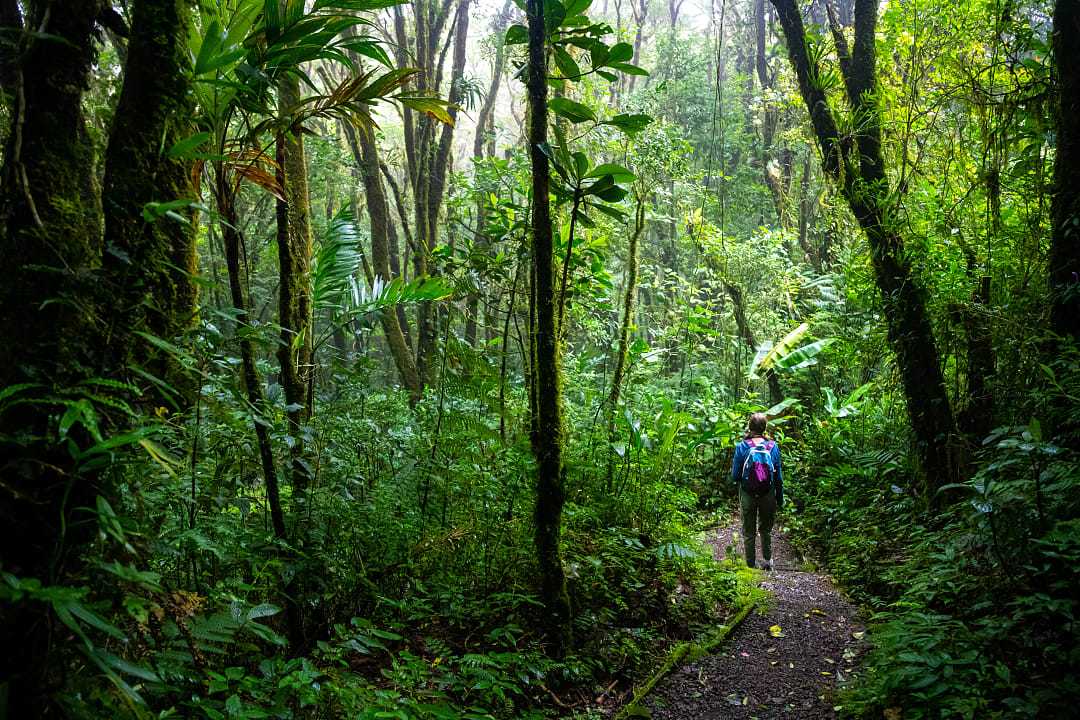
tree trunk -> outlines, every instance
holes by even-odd
[[[379,165],[387,182],[390,186],[405,239],[406,252],[415,252],[414,242],[408,222],[408,215],[406,211],[400,189],[392,174],[386,164],[380,160]],[[404,281],[407,264],[403,264],[399,251],[400,247],[392,218],[387,210],[387,235],[391,278],[401,277]],[[398,304],[395,309],[398,319],[398,323],[407,348],[413,348],[413,343],[408,318],[403,304]],[[409,361],[415,366],[415,361],[412,356]],[[380,185],[379,192],[384,189]]]
[[[299,124],[291,122],[291,116],[301,101],[299,79],[286,75],[278,83],[278,112],[282,121],[289,121],[287,129],[279,132],[277,139],[277,164],[285,200],[277,199],[277,238],[279,269],[279,323],[281,330],[277,353],[281,374],[280,380],[286,404],[286,412],[290,437],[291,477],[294,496],[302,497],[311,480],[310,465],[304,458],[305,449],[303,425],[309,420],[312,409],[308,392],[313,356],[313,327],[311,278],[312,234],[310,224],[310,202],[302,130]]]
[[[555,312],[554,244],[549,200],[550,172],[547,158],[541,148],[547,141],[547,40],[543,0],[528,0],[528,55],[527,88],[529,111],[528,137],[532,174],[533,301],[535,316],[531,340],[535,391],[535,415],[532,447],[537,463],[537,496],[535,512],[535,536],[540,574],[540,596],[547,613],[544,629],[554,655],[561,656],[570,646],[572,641],[570,608],[560,550],[561,517],[565,496],[562,455],[563,432],[559,349]]]
[[[240,223],[235,204],[235,189],[225,177],[221,167],[216,170],[216,192],[218,207],[222,219],[221,230],[228,272],[231,299],[236,319],[236,333],[241,355],[241,376],[252,419],[274,535],[280,541],[286,541],[288,537],[269,432],[269,419],[265,417],[268,410],[262,383],[257,367],[255,349],[248,320],[250,312],[244,288],[247,284],[241,252],[243,239],[239,230]],[[295,599],[295,594],[286,590],[284,600],[289,638],[299,647],[303,644],[303,624],[300,606]]]
[[[1051,328],[1058,334],[1080,345],[1080,183],[1077,179],[1080,175],[1080,73],[1077,69],[1080,62],[1080,0],[1057,0],[1054,7],[1052,43],[1056,69],[1057,93],[1056,123],[1057,141],[1054,180],[1055,189],[1051,207],[1052,230],[1049,264],[1051,300]]]
[[[389,213],[385,193],[381,180],[377,146],[370,128],[360,128],[353,130],[348,131],[358,133],[357,143],[364,186],[368,201],[371,233],[371,251],[373,270],[376,276],[388,280],[392,277],[388,242],[389,224]],[[403,333],[400,318],[396,311],[388,309],[380,314],[380,319],[387,342],[402,384],[409,394],[411,403],[415,405],[422,396],[423,386],[414,361],[411,349]]]
[[[512,0],[506,0],[502,10],[493,24],[493,31],[495,36],[496,52],[492,68],[492,79],[484,102],[477,116],[477,122],[473,148],[473,157],[483,157],[484,140],[492,117],[499,91],[506,58],[505,39],[505,31],[509,21]]]
[[[850,55],[841,36],[837,41],[841,69],[853,118],[851,126],[857,129],[852,138],[841,138],[823,89],[814,82],[819,70],[809,59],[801,15],[794,0],[772,0],[787,41],[789,57],[797,75],[800,92],[809,113],[822,156],[823,169],[837,183],[868,240],[876,281],[881,293],[890,343],[897,357],[920,464],[926,476],[928,496],[940,485],[953,481],[959,474],[958,462],[951,452],[951,438],[955,427],[921,283],[914,274],[896,228],[901,227],[895,206],[890,203],[881,145],[880,114],[874,89],[876,81],[875,34],[878,0],[857,0],[855,8],[855,43]]]
[[[5,66],[5,86],[12,94],[12,110],[0,186],[0,252],[8,265],[0,289],[0,387],[12,392],[18,383],[39,383],[46,387],[33,393],[47,396],[53,387],[69,388],[101,368],[102,335],[92,312],[96,274],[101,252],[101,213],[93,146],[81,107],[95,57],[95,24],[103,4],[95,0],[71,0],[60,10],[44,2],[25,2],[26,25],[36,33],[5,38],[20,41],[22,63]],[[0,416],[0,455],[3,459],[0,486],[0,525],[4,526],[3,570],[21,578],[37,578],[44,586],[59,582],[81,565],[81,547],[95,538],[97,522],[84,508],[94,507],[97,496],[109,493],[104,479],[91,472],[78,473],[57,429],[58,406],[44,403],[16,405]],[[6,712],[12,718],[46,717],[58,673],[50,673],[50,647],[56,629],[38,607],[22,604],[0,611],[0,675],[6,683]],[[90,441],[73,428],[68,436],[85,446]],[[4,23],[16,23],[18,19],[10,6],[5,11]]]
[[[496,47],[496,53],[492,68],[492,76],[487,95],[478,115],[473,148],[473,158],[484,158],[485,138],[491,129],[494,107],[497,99],[506,58],[504,37],[510,14],[511,0],[506,0],[503,8],[493,24]],[[471,347],[476,347],[480,293],[471,293],[467,301],[465,337],[465,342]],[[484,234],[487,220],[487,200],[482,197],[477,201],[476,210],[477,214],[476,233],[479,242],[486,248],[488,243]],[[494,156],[494,145],[493,140],[489,146],[491,150],[487,156]]]
[[[452,129],[447,127],[440,139],[434,119],[425,114],[417,115],[406,109],[404,137],[414,200],[415,264],[418,276],[435,271],[428,267],[428,257],[437,244],[438,215],[442,202]],[[395,31],[401,50],[397,58],[399,67],[416,65],[423,69],[416,76],[416,90],[421,93],[439,90],[447,45],[441,55],[439,48],[454,0],[431,0],[413,7],[415,23],[415,52],[413,61],[407,57],[407,40],[403,16],[395,9]],[[436,330],[433,303],[420,302],[417,313],[417,333],[416,366],[422,385],[431,380],[432,370],[429,360],[433,354]],[[470,0],[459,0],[455,23],[455,51],[449,99],[460,98],[468,17],[467,6]],[[456,107],[448,111],[456,117]]]
[[[190,64],[186,39],[191,0],[141,0],[134,4],[123,84],[107,149],[102,197],[107,250],[103,257],[103,269],[109,289],[111,327],[112,362],[121,368],[132,359],[173,386],[192,392],[175,363],[152,345],[130,334],[137,329],[170,341],[190,324],[195,311],[197,262],[194,225],[164,215],[148,222],[142,214],[147,203],[195,199],[191,160],[169,157],[169,148],[192,133],[190,118],[193,110],[188,79]]]
[[[646,197],[642,194],[637,197],[634,229],[630,236],[627,261],[626,284],[623,305],[623,314],[620,326],[611,390],[608,401],[608,435],[609,443],[614,442],[616,417],[627,360],[631,328],[637,295],[639,241],[645,226],[645,207]],[[612,492],[614,461],[610,447],[608,453],[607,480],[607,492]]]
[[[223,171],[218,169],[217,193],[218,209],[223,219],[221,230],[227,265],[231,302],[236,314],[237,336],[241,354],[241,372],[244,389],[253,417],[253,425],[256,435],[260,461],[275,537],[285,539],[287,535],[281,503],[277,474],[266,420],[259,417],[266,412],[266,403],[262,383],[256,364],[256,355],[248,323],[250,311],[244,288],[246,284],[241,253],[243,241],[239,230],[240,224],[235,205],[235,190],[221,175]]]
[[[749,321],[746,316],[746,306],[744,297],[740,288],[731,282],[724,280],[724,288],[732,300],[733,312],[739,334],[752,353],[757,353],[758,344]],[[762,370],[769,389],[769,401],[771,405],[775,405],[783,400],[784,395],[774,368],[769,367]]]

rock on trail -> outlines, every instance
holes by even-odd
[[[657,720],[798,718],[804,720],[836,717],[834,691],[838,682],[847,680],[865,649],[864,628],[857,619],[857,609],[822,575],[800,571],[799,560],[782,533],[774,529],[772,558],[777,569],[766,573],[762,584],[774,597],[765,612],[752,612],[714,654],[675,669],[643,702]],[[739,525],[719,529],[710,541],[719,559],[739,528]],[[741,555],[741,539],[736,546]]]

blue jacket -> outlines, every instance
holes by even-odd
[[[774,489],[778,508],[783,505],[783,479],[779,444],[774,441],[771,453],[775,470],[774,483]],[[740,440],[735,449],[732,466],[731,475],[732,481],[738,485],[741,481],[742,470],[751,446],[744,440]]]

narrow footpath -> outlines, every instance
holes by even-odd
[[[857,670],[861,655],[866,650],[865,629],[857,619],[857,610],[824,575],[802,571],[800,560],[779,529],[773,529],[773,571],[765,573],[762,585],[773,597],[765,612],[751,612],[716,653],[674,669],[643,701],[656,720],[797,718],[804,720],[836,717],[838,708],[834,690]],[[719,560],[732,544],[742,556],[741,529],[736,525],[718,529],[710,541]]]

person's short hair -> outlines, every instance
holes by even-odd
[[[757,435],[763,434],[767,426],[768,419],[766,413],[758,412],[750,415],[748,423],[748,429],[750,434]]]

